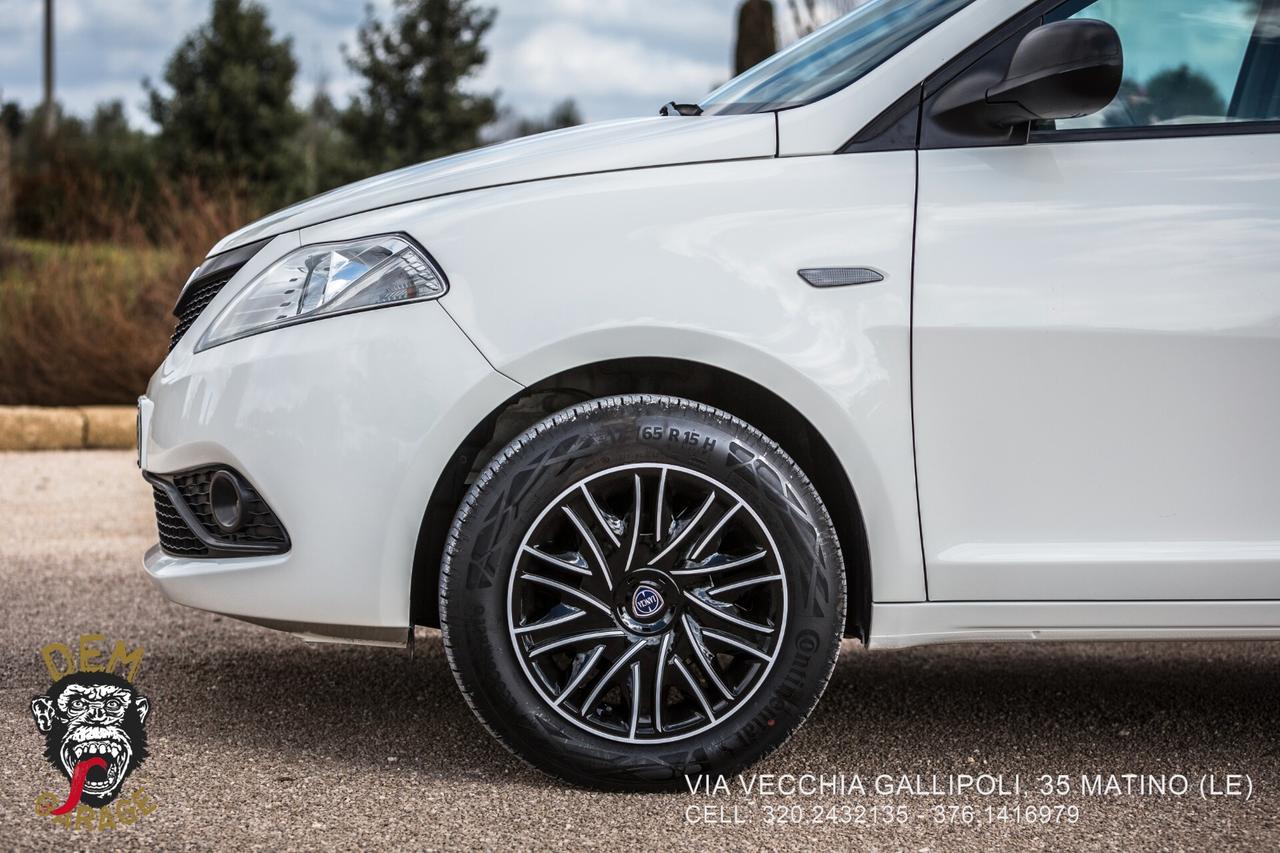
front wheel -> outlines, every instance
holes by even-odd
[[[519,437],[492,460],[467,493],[450,532],[441,574],[441,624],[451,667],[468,702],[500,741],[537,768],[577,784],[623,789],[660,789],[678,786],[685,775],[732,773],[773,751],[803,722],[824,688],[836,659],[844,621],[845,587],[838,542],[826,511],[808,479],[781,449],[761,433],[724,412],[678,398],[637,395],[593,400],[556,413]]]

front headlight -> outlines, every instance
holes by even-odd
[[[213,322],[196,347],[197,351],[268,330],[326,316],[408,302],[438,298],[448,289],[444,276],[421,249],[401,235],[386,235],[339,243],[313,245],[300,248],[269,267],[243,288]]]

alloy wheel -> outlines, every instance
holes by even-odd
[[[729,718],[759,687],[779,654],[787,617],[787,583],[778,550],[757,513],[731,489],[703,474],[674,464],[621,465],[592,475],[570,486],[542,509],[523,538],[515,558],[508,593],[508,628],[522,670],[550,708],[577,726],[612,740],[657,743],[695,735]]]

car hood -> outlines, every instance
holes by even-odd
[[[376,208],[487,187],[574,175],[669,165],[775,156],[776,150],[775,116],[761,115],[638,118],[596,123],[527,137],[396,170],[341,187],[276,212],[225,237],[210,251],[210,256],[275,235]]]

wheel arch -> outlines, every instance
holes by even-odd
[[[719,408],[753,425],[778,443],[809,476],[830,513],[840,541],[849,593],[844,633],[866,640],[870,628],[872,578],[869,547],[862,509],[852,482],[828,440],[795,405],[759,383],[725,368],[685,359],[648,357],[603,360],[568,368],[543,378],[496,406],[454,451],[435,484],[421,521],[414,554],[410,595],[410,623],[438,628],[438,588],[441,556],[452,520],[471,481],[494,454],[521,432],[556,411],[581,400],[622,393],[650,393],[682,397]]]

